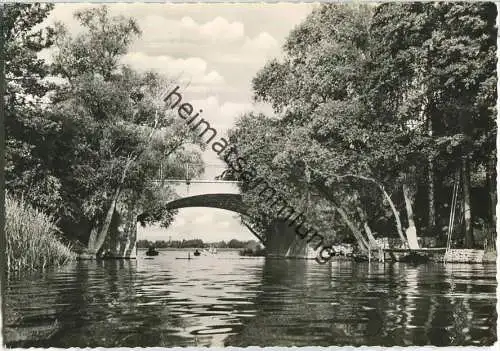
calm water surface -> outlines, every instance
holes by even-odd
[[[308,261],[255,258],[239,259],[237,252],[222,252],[213,257],[202,257],[188,261],[175,258],[188,256],[186,251],[162,251],[159,256],[149,261],[140,250],[137,260],[126,261],[80,262],[52,271],[10,278],[6,299],[7,328],[5,336],[10,347],[182,346],[235,346],[375,345],[490,345],[496,341],[496,265],[448,265],[432,264],[415,266],[399,263],[373,263],[333,262],[331,266]]]

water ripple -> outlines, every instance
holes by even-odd
[[[402,264],[358,264],[351,262],[333,262],[331,266],[307,261],[291,261],[252,259],[239,259],[236,253],[221,253],[217,259],[209,258],[189,261],[174,259],[187,253],[163,252],[153,260],[81,262],[44,273],[12,277],[6,289],[6,339],[9,347],[37,347],[198,346],[256,346],[403,345],[491,345],[496,339],[496,273],[494,265],[447,265],[430,264],[416,267]]]

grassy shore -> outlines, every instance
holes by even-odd
[[[9,272],[36,269],[43,269],[50,266],[62,265],[74,259],[75,255],[68,246],[61,242],[58,235],[58,229],[53,218],[34,208],[24,201],[13,198],[10,194],[6,194],[5,201],[6,216],[5,229],[7,243],[6,247],[7,251],[7,266]]]

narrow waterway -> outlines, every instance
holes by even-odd
[[[165,346],[225,346],[388,345],[490,345],[496,341],[496,265],[457,264],[453,265],[431,264],[415,266],[399,263],[376,263],[334,262],[330,265],[320,265],[312,261],[253,258],[241,259],[236,251],[222,252],[213,257],[203,256],[192,260],[178,259],[187,257],[187,251],[163,251],[153,259],[146,259],[141,250],[137,260],[126,261],[78,262],[62,268],[41,273],[10,277],[6,297],[7,330],[5,334],[8,347]]]

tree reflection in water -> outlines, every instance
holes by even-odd
[[[68,276],[59,274],[40,281],[41,285],[31,285],[35,291],[39,289],[54,290],[54,285],[59,285],[56,295],[39,294],[36,298],[36,304],[43,306],[43,314],[50,315],[62,322],[57,323],[46,339],[35,339],[30,336],[25,340],[9,343],[13,347],[79,347],[156,346],[162,346],[166,333],[168,341],[181,345],[187,343],[180,337],[170,335],[169,330],[182,327],[183,320],[177,316],[171,315],[167,304],[160,301],[156,295],[153,299],[143,285],[136,282],[136,262],[132,260],[107,260],[98,262],[79,261],[73,269],[69,269]],[[31,299],[20,306],[33,303]],[[166,290],[164,298],[169,298]]]
[[[395,263],[377,263],[332,262],[331,267],[312,264],[306,261],[290,261],[266,260],[263,271],[262,292],[256,297],[257,315],[246,323],[241,333],[227,338],[225,345],[242,346],[255,345],[259,346],[356,345],[379,345],[383,346],[406,345],[490,345],[496,341],[495,302],[495,266],[478,266],[461,265],[453,274],[443,265],[431,264],[415,266]],[[463,278],[463,284],[457,285],[455,278],[457,274]],[[475,284],[473,276],[483,276],[479,284]]]
[[[490,345],[496,341],[496,267],[492,265],[451,265],[429,264],[416,266],[394,263],[358,263],[338,260],[328,265],[319,265],[312,261],[265,259],[239,259],[238,254],[188,261],[175,261],[180,252],[164,253],[156,260],[82,262],[45,273],[10,278],[6,299],[6,340],[9,347],[62,347],[217,346],[255,346],[402,345]]]

